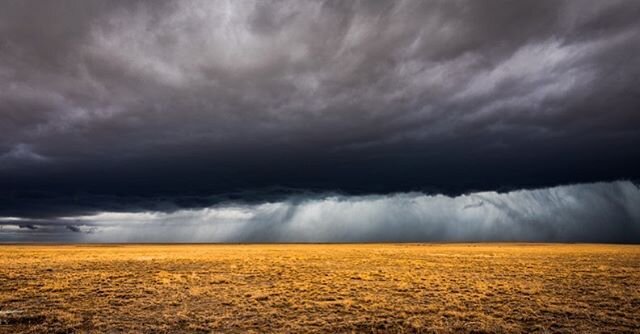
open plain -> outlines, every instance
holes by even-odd
[[[254,245],[0,245],[0,333],[138,333],[283,332],[375,332],[379,333],[432,332],[631,332],[640,333],[640,246],[611,245],[517,244],[317,244],[313,245],[268,244]]]

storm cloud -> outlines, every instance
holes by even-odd
[[[0,232],[0,241],[149,242],[364,242],[475,241],[615,242],[640,243],[640,187],[630,182],[614,182],[555,187],[543,189],[514,191],[506,193],[486,192],[473,193],[454,197],[416,193],[403,193],[386,195],[350,196],[329,195],[312,198],[293,198],[283,201],[254,204],[224,204],[206,208],[180,210],[172,212],[102,212],[86,216],[66,217],[44,224],[45,231],[33,225],[26,231],[20,221],[0,220],[0,225],[6,229]]]
[[[441,195],[458,204],[461,195],[489,191],[512,194],[519,189],[543,189],[559,185],[640,179],[640,5],[634,1],[327,1],[9,1],[0,4],[0,216],[58,222],[61,217],[91,216],[105,212],[170,214],[213,207],[235,201],[256,209],[265,203],[290,203],[290,198],[317,198],[333,192],[343,204],[383,195],[391,202],[408,194]],[[489,200],[468,202],[464,212],[494,210]],[[49,228],[71,232],[77,224],[53,225]],[[366,240],[356,236],[336,239]],[[45,232],[23,228],[20,232]],[[385,239],[375,232],[371,239]]]

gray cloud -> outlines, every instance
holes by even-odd
[[[540,187],[571,183],[640,178],[640,89],[637,84],[640,73],[640,5],[637,1],[402,1],[376,2],[314,1],[191,1],[65,1],[47,4],[40,1],[6,1],[0,7],[0,215],[42,218],[107,211],[187,209],[213,205],[217,199],[276,187],[358,194],[421,191],[455,195],[472,191]]]
[[[29,224],[23,224],[25,225],[20,225],[17,227],[21,228],[25,228],[31,230],[37,230],[38,228],[37,226]]]
[[[153,148],[190,147],[198,142],[215,152],[231,144],[253,147],[263,140],[281,145],[322,145],[329,149],[345,149],[403,141],[434,141],[447,134],[465,136],[459,131],[485,131],[490,134],[521,132],[521,136],[551,138],[607,122],[605,134],[623,136],[637,126],[636,104],[612,105],[604,118],[581,109],[591,93],[608,100],[630,88],[638,73],[638,24],[633,18],[640,8],[635,2],[583,2],[541,1],[531,5],[496,1],[474,2],[425,2],[403,1],[383,4],[297,1],[251,2],[186,1],[160,5],[136,2],[99,13],[94,5],[43,15],[38,1],[7,9],[4,15],[20,18],[3,21],[3,56],[0,62],[5,120],[3,143],[28,143],[59,159],[107,154],[136,155]],[[561,121],[572,115],[581,122],[575,130]],[[24,23],[41,19],[37,25]],[[89,18],[78,15],[89,11]]]
[[[454,197],[416,193],[406,193],[372,196],[325,196],[292,198],[284,201],[250,204],[228,204],[199,209],[180,210],[171,212],[103,212],[85,216],[60,218],[46,225],[48,233],[38,230],[28,231],[12,229],[0,231],[0,240],[11,241],[25,239],[34,241],[44,240],[95,242],[297,242],[428,241],[529,241],[574,242],[616,242],[637,243],[640,239],[640,187],[630,182],[620,182],[586,184],[502,193],[490,192],[473,193]],[[14,220],[2,223],[6,226],[19,223]]]
[[[0,155],[0,168],[11,168],[26,164],[33,164],[46,162],[48,159],[32,150],[29,145],[22,144],[18,144],[6,153]]]

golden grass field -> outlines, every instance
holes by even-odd
[[[282,332],[375,332],[380,333],[431,332],[523,332],[640,333],[640,246],[606,245],[496,244],[430,244],[274,245],[10,245],[0,246],[0,333],[139,333]]]

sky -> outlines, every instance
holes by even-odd
[[[547,241],[640,242],[640,2],[631,0],[447,1],[69,1],[8,0],[0,3],[0,242],[299,242],[436,241]]]

